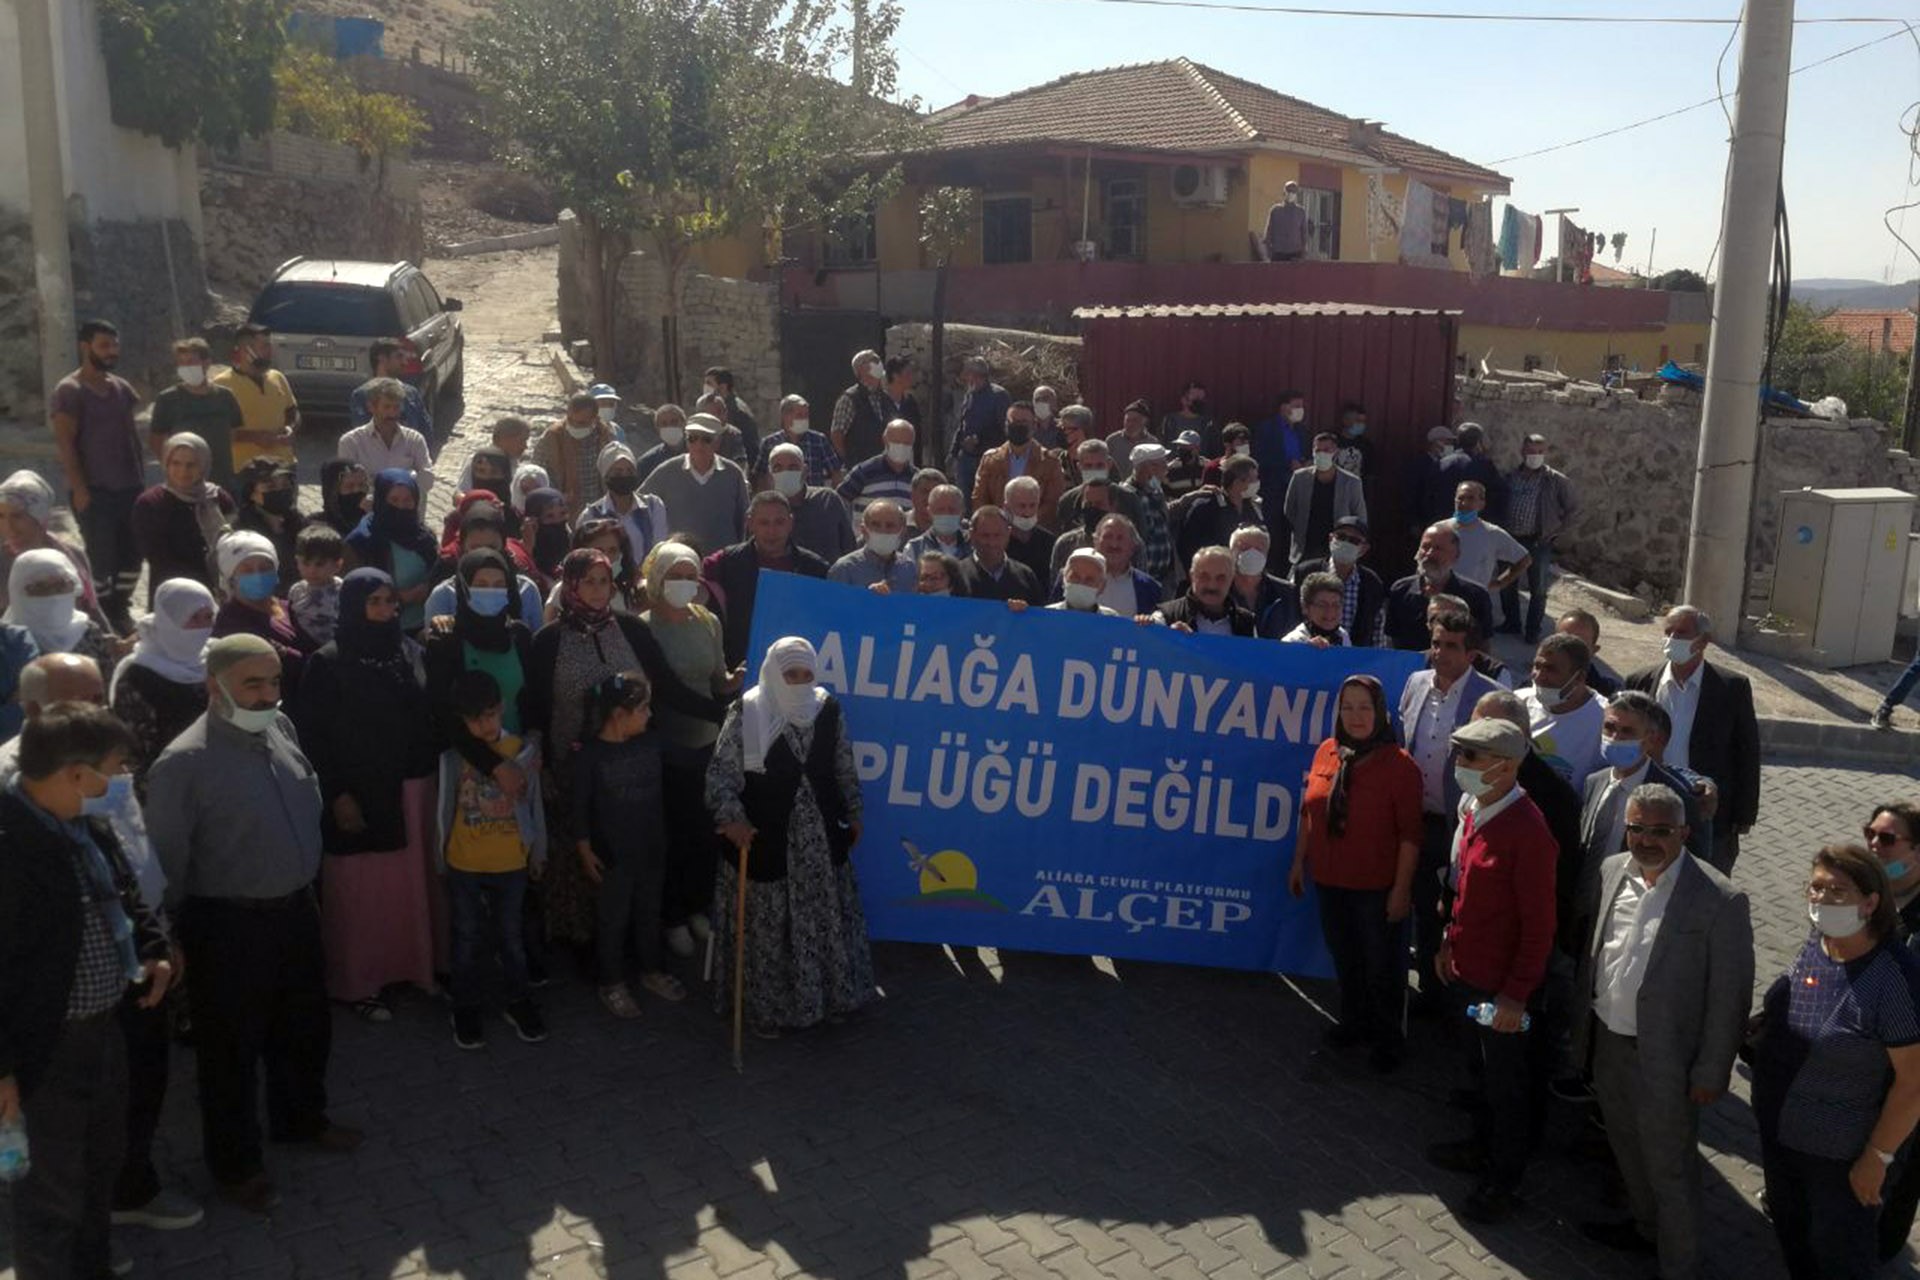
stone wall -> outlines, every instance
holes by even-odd
[[[1550,441],[1550,463],[1568,474],[1578,491],[1581,507],[1556,552],[1568,566],[1604,585],[1670,600],[1680,591],[1684,575],[1700,422],[1700,395],[1686,389],[1667,387],[1656,402],[1643,402],[1631,393],[1553,392],[1541,386],[1460,380],[1461,418],[1488,427],[1493,455],[1503,469],[1517,465],[1523,436],[1536,432]],[[1818,419],[1768,418],[1764,426],[1750,562],[1755,577],[1770,572],[1775,552],[1781,492],[1809,486],[1837,488],[1892,486],[1920,493],[1914,460],[1888,447],[1889,433],[1880,423],[1865,419],[1837,423]]]
[[[350,148],[278,132],[207,160],[200,174],[208,282],[250,300],[281,263],[297,255],[376,261],[421,260],[426,254],[421,204],[412,174],[403,164],[390,162],[385,178],[379,181]]]
[[[82,320],[96,316],[111,320],[120,328],[121,352],[119,372],[133,382],[147,398],[174,380],[171,344],[177,337],[199,334],[212,309],[206,292],[202,249],[183,219],[131,221],[99,221],[74,227],[71,236],[75,315]]]
[[[25,422],[39,415],[40,391],[36,273],[30,224],[25,212],[0,204],[0,422]],[[4,434],[10,439],[21,433],[9,431]]]

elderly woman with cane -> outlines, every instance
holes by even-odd
[[[815,683],[816,653],[807,640],[788,636],[770,646],[757,683],[726,716],[706,779],[706,798],[720,834],[736,852],[744,849],[744,915],[739,914],[739,867],[724,859],[714,882],[716,992],[725,992],[743,978],[745,1015],[756,1035],[766,1038],[851,1014],[877,995],[858,888],[848,854],[860,836],[861,794],[840,703]],[[736,976],[736,937],[743,933],[744,963]]]

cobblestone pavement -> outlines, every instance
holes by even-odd
[[[1585,1244],[1575,1224],[1619,1211],[1606,1203],[1604,1155],[1578,1116],[1558,1111],[1521,1215],[1497,1229],[1472,1228],[1451,1214],[1468,1183],[1424,1164],[1423,1146],[1460,1131],[1445,1095],[1461,1078],[1448,1027],[1419,1024],[1409,1063],[1386,1082],[1318,1047],[1329,989],[1264,975],[892,944],[875,947],[886,999],[875,1013],[840,1027],[748,1046],[745,1074],[729,1069],[726,1026],[687,967],[696,997],[676,1006],[650,999],[637,1023],[611,1020],[567,965],[544,997],[554,1035],[542,1046],[523,1045],[496,1019],[484,1053],[458,1051],[438,1000],[415,994],[384,1027],[337,1013],[332,1114],[367,1131],[367,1144],[350,1158],[270,1151],[284,1203],[266,1220],[217,1204],[198,1229],[120,1234],[143,1274],[188,1277],[670,1277],[677,1280],[855,1277],[1163,1280],[1640,1277],[1645,1271]],[[1916,791],[1914,779],[1780,759],[1766,768],[1762,819],[1736,874],[1755,904],[1762,984],[1780,971],[1805,933],[1798,886],[1812,847],[1856,832],[1872,802]],[[1784,1274],[1758,1203],[1757,1151],[1743,1077],[1706,1121],[1713,1276],[1774,1280]],[[505,335],[471,345],[467,411],[447,450],[449,477],[493,413],[550,411],[554,392],[532,342]],[[205,1197],[189,1051],[179,1051],[158,1157],[169,1183]],[[0,1280],[12,1280],[5,1230],[0,1224]]]

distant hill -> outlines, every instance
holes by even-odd
[[[1877,309],[1912,307],[1920,296],[1920,280],[1903,284],[1885,285],[1863,280],[1817,278],[1793,281],[1792,297],[1820,309],[1835,307]]]

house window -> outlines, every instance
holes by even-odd
[[[851,216],[828,228],[825,236],[824,261],[826,266],[840,268],[870,266],[877,261],[877,233],[874,212],[870,209]]]
[[[1032,198],[1026,195],[988,196],[983,201],[983,225],[982,258],[986,264],[1024,263],[1032,261]]]
[[[1320,188],[1302,187],[1301,192],[1301,203],[1307,214],[1306,255],[1309,259],[1338,260],[1340,255],[1341,195],[1339,191]]]
[[[1144,180],[1135,178],[1105,180],[1103,192],[1106,239],[1103,256],[1109,259],[1125,259],[1142,260],[1146,257],[1146,232],[1147,194]]]

